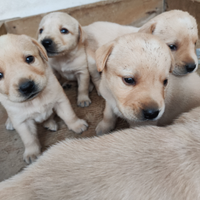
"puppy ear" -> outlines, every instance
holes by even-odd
[[[86,39],[85,34],[80,24],[79,25],[79,34],[78,39],[79,37],[78,41],[79,43],[83,43],[85,40]]]
[[[114,43],[116,42],[113,41],[111,42],[110,42],[104,45],[97,49],[97,51],[95,53],[95,57],[97,68],[98,71],[101,72],[102,72],[105,67],[107,61],[114,47]]]
[[[40,57],[46,61],[48,61],[48,57],[46,51],[43,46],[38,43],[37,40],[36,40],[32,38],[31,39],[32,43],[38,48],[40,56],[42,56]]]
[[[148,22],[142,26],[139,30],[138,32],[148,33],[149,34],[153,34],[154,31],[156,27],[156,22],[148,23]]]

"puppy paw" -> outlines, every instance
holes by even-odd
[[[66,89],[65,88],[71,89],[70,88],[72,87],[71,83],[70,85],[68,81],[63,83],[62,84],[62,88]]]
[[[80,134],[84,131],[87,130],[88,125],[86,121],[81,119],[78,119],[75,123],[71,124],[67,127],[69,127],[69,130],[71,130],[78,134]]]
[[[87,96],[79,96],[78,98],[77,105],[80,107],[88,107],[91,103],[91,101],[89,97]]]
[[[56,122],[54,121],[56,120],[46,120],[48,121],[44,122],[43,126],[49,130],[52,131],[57,131],[58,130],[58,126]]]
[[[25,153],[24,151],[23,157],[24,161],[28,164],[30,164],[36,160],[40,154],[40,146],[36,144],[33,144],[25,148]]]
[[[96,135],[100,136],[101,135],[109,133],[114,127],[111,127],[110,124],[106,123],[102,120],[101,123],[100,121],[95,130],[96,131]]]
[[[5,124],[7,130],[15,130],[10,119],[11,118],[7,118],[7,120]]]

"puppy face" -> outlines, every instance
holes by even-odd
[[[175,67],[173,71],[173,75],[184,75],[188,73],[194,72],[198,66],[198,62],[195,49],[196,44],[198,37],[198,33],[196,21],[193,17],[186,12],[181,11],[177,10],[172,10],[174,11],[169,11],[161,14],[151,20],[147,23],[141,27],[140,32],[152,33],[152,34],[157,36],[165,42],[170,48],[175,60]]]
[[[32,99],[38,95],[42,91],[46,85],[47,79],[46,74],[45,74],[47,66],[46,62],[48,58],[46,54],[45,50],[42,46],[38,44],[36,40],[24,35],[18,36],[20,35],[13,35],[9,34],[0,37],[0,93],[5,96],[10,100],[14,102],[21,102]]]
[[[131,121],[135,121],[156,120],[160,118],[164,112],[165,106],[164,100],[165,90],[167,86],[169,73],[173,66],[173,61],[171,53],[168,47],[160,40],[149,34],[135,33],[137,34],[132,34],[126,35],[113,42],[107,44],[99,48],[96,52],[96,59],[98,71],[102,71],[102,77],[100,85],[100,90],[106,88],[109,94],[111,94],[116,103],[120,116]]]
[[[63,55],[74,49],[81,40],[82,42],[82,30],[78,22],[73,18],[67,14],[66,13],[58,12],[54,12],[56,13],[51,13],[45,16],[41,21],[39,25],[38,34],[38,40],[45,48],[49,57],[51,57]]]

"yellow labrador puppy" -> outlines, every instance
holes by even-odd
[[[150,199],[155,200],[159,199],[166,200],[196,200],[200,198],[200,150],[199,146],[200,142],[200,107],[182,115],[173,125],[163,128],[164,127],[149,126],[124,130],[100,137],[90,138],[79,140],[66,140],[55,145],[43,154],[37,161],[20,173],[9,179],[0,183],[0,199],[5,200],[59,200],[63,199],[74,200],[86,199],[107,200],[131,200],[129,199],[143,200]]]
[[[85,107],[90,105],[91,101],[88,95],[89,91],[89,87],[90,77],[89,72],[87,66],[87,60],[83,42],[84,42],[84,37],[82,33],[82,29],[77,20],[65,13],[59,12],[54,12],[56,13],[51,13],[45,16],[41,21],[39,25],[38,34],[38,40],[45,48],[49,57],[49,63],[52,68],[63,77],[69,80],[78,80],[78,97],[77,102],[78,106]]]
[[[98,48],[122,35],[135,32],[143,32],[152,34],[157,36],[161,39],[168,45],[172,52],[175,59],[175,67],[172,73],[179,76],[187,74],[193,72],[197,69],[198,65],[198,61],[196,56],[195,47],[198,38],[198,34],[197,25],[195,18],[190,15],[186,12],[178,10],[173,10],[161,14],[157,16],[148,22],[140,28],[133,27],[127,26],[122,26],[114,23],[106,22],[96,22],[82,28],[86,36],[85,44],[88,60],[88,66],[92,80],[98,92],[99,92],[100,75],[97,69],[95,61],[95,52]]]
[[[140,33],[133,34],[125,35],[99,48],[96,52],[96,58],[97,68],[99,72],[102,72],[100,84],[100,93],[106,101],[106,104],[102,121],[98,125],[96,129],[97,135],[105,134],[112,130],[115,126],[117,117],[121,117],[128,121],[131,127],[138,125],[151,124],[165,125],[170,123],[181,113],[189,110],[199,105],[200,107],[200,94],[199,90],[200,84],[200,78],[195,72],[183,78],[177,77],[173,75],[168,75],[171,63],[169,48],[162,41],[157,39],[158,37],[148,34]],[[167,85],[168,79],[169,77],[169,84]],[[141,34],[142,39],[138,36]]]
[[[36,40],[24,35],[19,36],[8,34],[0,37],[0,101],[7,111],[9,118],[6,125],[8,130],[15,128],[21,137],[25,147],[24,160],[28,163],[35,159],[40,153],[40,145],[38,140],[35,122],[42,122],[48,118],[52,114],[53,110],[62,118],[70,130],[72,130],[76,133],[80,133],[87,129],[87,123],[77,117],[72,108],[70,103],[63,90],[47,63],[48,58],[44,49]]]

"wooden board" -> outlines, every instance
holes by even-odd
[[[3,22],[0,22],[0,36],[6,34],[7,33],[5,25]]]
[[[132,24],[142,19],[149,18],[149,16],[155,15],[161,13],[163,10],[163,0],[106,0],[108,1],[103,1],[92,4],[71,8],[66,9],[60,11],[66,12],[78,20],[82,26],[87,25],[93,22],[98,21],[106,21],[115,22],[121,24]],[[32,37],[36,37],[37,28],[40,21],[44,14],[40,15],[24,18],[17,19],[6,22],[5,23],[8,33],[20,34],[24,34],[28,35]]]
[[[165,0],[165,10],[169,10],[178,9],[189,12],[190,14],[196,18],[198,26],[199,35],[200,37],[200,2],[192,0]]]

